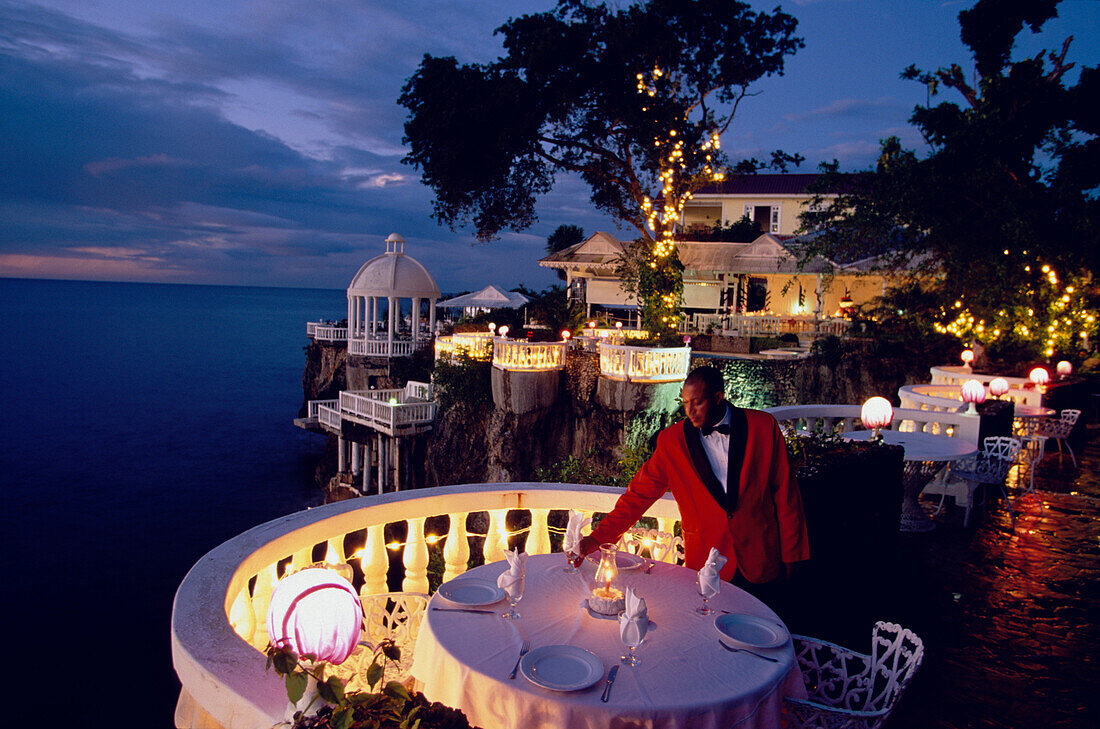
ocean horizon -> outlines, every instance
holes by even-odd
[[[2,526],[14,545],[14,581],[5,592],[17,599],[15,639],[8,653],[22,678],[61,692],[67,704],[84,709],[73,719],[89,726],[170,727],[179,688],[170,657],[170,614],[174,592],[189,568],[210,549],[255,525],[323,502],[312,473],[325,441],[292,425],[301,403],[306,321],[342,317],[347,303],[344,290],[0,278],[0,310],[8,337],[0,358],[9,408],[0,455],[6,501]],[[31,691],[28,701],[12,701],[16,715],[54,725],[52,707]]]

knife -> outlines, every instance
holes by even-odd
[[[495,611],[482,609],[460,608],[431,607],[431,611],[456,612],[472,613],[481,614],[489,614],[491,615],[496,614]]]
[[[601,697],[601,701],[605,703],[609,701],[611,690],[619,669],[619,665],[615,665],[610,669],[606,683],[605,688]]]

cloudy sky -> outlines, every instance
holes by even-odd
[[[33,2],[0,2],[0,276],[344,288],[360,264],[382,250],[385,235],[398,231],[408,240],[406,251],[426,264],[446,292],[495,284],[542,287],[557,279],[536,264],[549,233],[562,223],[579,224],[588,232],[615,227],[592,209],[582,185],[566,178],[539,204],[540,221],[527,231],[475,246],[470,232],[451,232],[430,220],[430,197],[414,170],[401,164],[403,111],[395,100],[424,53],[455,56],[462,62],[489,62],[501,52],[492,31],[510,16],[550,9],[554,0],[44,0]],[[806,156],[805,171],[836,157],[847,170],[865,167],[874,159],[880,138],[896,133],[910,147],[920,143],[907,120],[915,104],[925,102],[924,87],[897,77],[910,62],[929,69],[954,62],[969,67],[957,30],[956,14],[970,3],[923,0],[794,0],[783,7],[798,18],[807,47],[788,61],[786,76],[761,82],[722,142],[734,158],[780,148]],[[1028,38],[1019,51],[1033,53],[1075,34],[1071,59],[1090,66],[1100,62],[1100,1],[1067,0],[1041,38]],[[753,3],[758,10],[771,10],[775,2]]]

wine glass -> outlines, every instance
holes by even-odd
[[[626,613],[619,613],[620,625],[620,636],[623,642],[627,647],[628,653],[621,657],[621,663],[625,665],[634,666],[641,664],[641,659],[637,657],[635,652],[637,647],[644,641],[646,630],[637,625],[631,626],[623,626],[622,623]]]
[[[568,574],[576,574],[579,570],[573,563],[580,555],[574,550],[562,550],[566,557],[566,564],[562,571]]]
[[[500,617],[505,619],[517,619],[522,616],[517,611],[517,605],[522,598],[525,585],[525,570],[519,574],[519,579],[505,590],[509,600],[510,606],[509,610]]]
[[[694,609],[698,614],[705,615],[712,615],[718,612],[714,609],[708,606],[708,602],[711,595],[708,595],[706,591],[701,588],[697,591],[703,601],[703,605]]]

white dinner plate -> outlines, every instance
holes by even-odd
[[[616,552],[616,559],[617,568],[621,571],[628,571],[636,569],[645,564],[645,560],[639,556],[631,554],[627,552]],[[591,562],[598,565],[601,557],[599,551],[588,554],[587,559]]]
[[[505,597],[504,591],[496,585],[490,582],[476,579],[456,579],[442,585],[438,588],[437,593],[449,601],[463,606],[474,607],[490,605],[500,601]]]
[[[776,623],[749,614],[726,614],[718,616],[715,620],[715,625],[721,640],[737,647],[760,648],[773,648],[783,645],[788,641],[789,635],[786,629]]]
[[[574,646],[566,645],[550,645],[536,648],[525,654],[520,663],[521,672],[531,682],[544,688],[559,691],[573,691],[583,689],[593,685],[603,677],[604,667],[599,658],[590,652]]]

